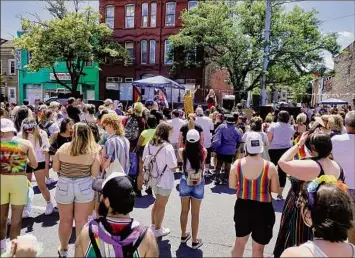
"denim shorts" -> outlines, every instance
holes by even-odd
[[[92,184],[93,180],[91,177],[77,178],[60,177],[58,179],[57,185],[55,193],[55,198],[57,203],[62,204],[83,203],[88,203],[94,200],[95,192],[92,188]]]
[[[183,175],[180,180],[179,193],[180,191],[180,197],[190,197],[201,200],[204,198],[204,188],[205,182],[204,178],[199,185],[189,186],[187,183],[185,175]]]
[[[155,195],[159,195],[167,197],[168,195],[169,197],[172,191],[172,189],[165,189],[157,186],[153,186],[152,189]]]

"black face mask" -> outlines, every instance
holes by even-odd
[[[106,206],[103,200],[102,200],[99,205],[98,210],[99,216],[106,217],[108,214],[109,209]]]

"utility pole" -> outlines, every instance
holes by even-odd
[[[261,105],[266,105],[267,100],[266,89],[266,80],[267,80],[266,76],[266,72],[268,67],[269,57],[269,43],[270,37],[271,17],[271,0],[267,0],[266,5],[266,10],[265,29],[265,41],[266,45],[264,49],[263,66],[263,73],[261,81]]]

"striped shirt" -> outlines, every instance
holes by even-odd
[[[263,170],[259,176],[255,179],[248,179],[243,175],[241,165],[240,159],[237,164],[238,187],[237,188],[237,197],[243,199],[247,200],[251,200],[265,203],[272,201],[270,190],[271,183],[268,177],[268,172],[270,163],[267,161],[264,162]]]
[[[128,140],[124,136],[120,136],[115,134],[109,136],[105,144],[106,155],[105,156],[106,159],[110,159],[112,163],[116,158],[120,163],[126,174],[128,174],[130,166],[129,155],[130,144]]]

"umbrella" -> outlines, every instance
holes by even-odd
[[[139,80],[133,82],[132,85],[138,87],[146,87],[163,88],[168,87],[180,89],[184,89],[185,91],[185,87],[172,80],[162,76],[155,76],[153,77],[147,78]]]
[[[336,105],[349,104],[347,103],[349,102],[338,99],[332,98],[328,98],[330,99],[321,100],[323,101],[318,102],[318,104],[325,104],[332,105]]]

